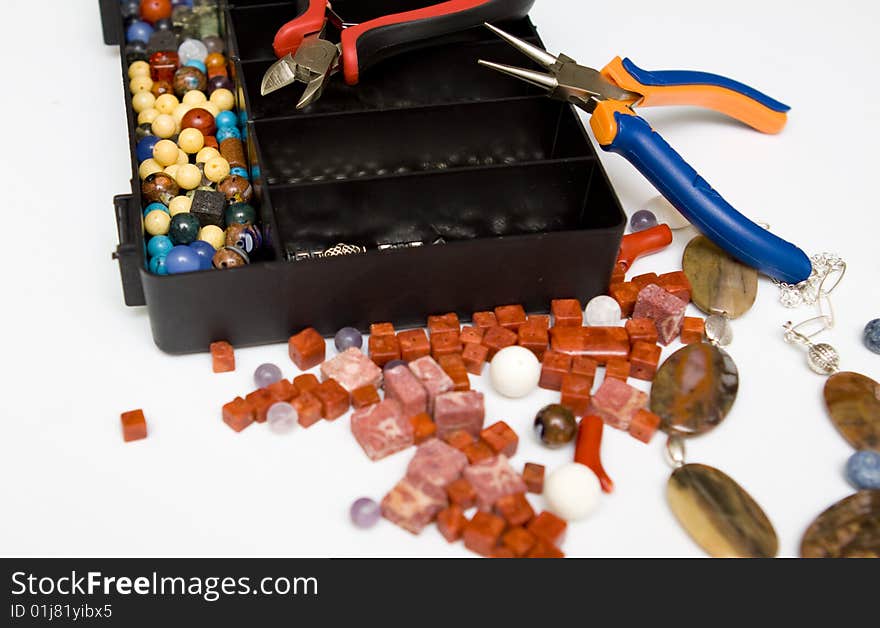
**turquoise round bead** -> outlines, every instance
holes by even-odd
[[[147,252],[150,258],[165,256],[170,252],[174,245],[169,237],[164,235],[151,237],[147,246]]]
[[[156,210],[160,210],[170,214],[169,208],[162,203],[158,202],[151,202],[144,210],[142,215],[146,216],[152,211]]]
[[[205,63],[197,59],[191,59],[184,64],[185,66],[194,67],[200,70],[203,74],[207,75],[207,67]]]
[[[251,180],[248,172],[245,168],[239,167],[230,169],[230,175],[236,175],[248,180]]]
[[[161,255],[151,259],[149,265],[149,269],[152,274],[161,275],[167,275],[168,271],[166,267],[166,255]]]
[[[223,111],[214,119],[218,128],[237,127],[238,125],[238,116],[232,111]]]
[[[241,132],[234,126],[228,127],[218,128],[215,136],[218,143],[221,143],[227,139],[233,138],[237,139],[241,139]]]

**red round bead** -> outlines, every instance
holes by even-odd
[[[181,129],[193,128],[201,131],[203,135],[207,137],[215,134],[217,128],[214,116],[207,110],[200,108],[193,108],[184,115],[181,121]]]
[[[166,19],[172,17],[172,4],[171,0],[141,0],[141,18],[150,23],[154,23],[161,19]]]

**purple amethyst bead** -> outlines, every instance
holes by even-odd
[[[361,349],[363,345],[363,336],[358,330],[352,327],[344,327],[337,332],[334,339],[335,346],[338,352],[343,352],[352,347]]]
[[[295,408],[290,404],[286,402],[279,402],[272,405],[267,412],[267,423],[270,430],[277,434],[284,434],[288,433],[294,429],[298,420],[298,414]]]
[[[364,497],[356,500],[352,505],[350,509],[350,513],[351,519],[355,526],[364,529],[373,527],[378,521],[381,514],[379,504],[372,499]]]
[[[265,388],[281,380],[283,376],[281,369],[277,365],[268,363],[258,366],[254,373],[254,382],[258,388]]]
[[[630,221],[630,227],[632,232],[635,233],[643,231],[654,227],[658,225],[657,217],[651,212],[647,210],[639,210],[632,215]]]

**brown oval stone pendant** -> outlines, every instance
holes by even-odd
[[[800,552],[803,558],[880,558],[880,490],[858,492],[839,501],[820,514],[806,531],[802,540]]]
[[[738,392],[738,371],[732,359],[725,351],[708,344],[693,344],[682,348],[667,359],[658,370],[652,387],[650,403],[651,411],[660,416],[663,422],[663,429],[669,433],[688,437],[706,433],[723,421],[732,406]]]
[[[874,380],[861,374],[850,372],[841,372],[829,377],[824,388],[825,401],[832,421],[842,435],[856,450],[880,448],[880,384]]]
[[[670,507],[682,526],[700,547],[713,557],[750,558],[770,558],[775,556],[778,550],[778,540],[774,528],[764,512],[751,496],[736,482],[718,469],[700,464],[687,464],[675,470],[670,477],[667,486],[667,499]]]
[[[726,313],[729,318],[738,318],[751,308],[757,295],[757,271],[743,264],[731,257],[704,236],[696,236],[686,247],[682,260],[682,267],[691,285],[691,298],[695,305],[708,314]]]

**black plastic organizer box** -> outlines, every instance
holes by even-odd
[[[145,267],[140,191],[135,152],[136,118],[125,90],[133,172],[131,193],[114,199],[120,243],[116,251],[127,305],[148,307],[155,344],[168,353],[205,352],[212,341],[223,339],[237,347],[280,342],[308,325],[329,336],[346,324],[366,330],[371,322],[392,321],[399,327],[423,325],[427,315],[455,311],[466,320],[472,312],[518,302],[532,312],[547,312],[551,298],[577,297],[584,302],[606,289],[626,221],[620,204],[573,107],[553,101],[531,87],[478,66],[477,58],[522,65],[524,57],[483,28],[473,29],[439,46],[382,62],[363,74],[361,85],[349,87],[336,75],[318,102],[305,111],[296,111],[297,88],[286,88],[263,98],[258,91],[263,73],[274,60],[271,44],[276,29],[297,15],[299,2],[233,1],[220,3],[238,97],[248,116],[248,156],[260,174],[253,181],[269,245],[259,260],[243,268],[168,276],[151,275]],[[389,12],[384,0],[334,0],[333,7],[346,21],[357,22]],[[118,0],[101,0],[106,43],[124,45]],[[313,255],[341,243],[367,248],[365,253],[324,258]],[[529,19],[501,26],[537,44],[541,41]],[[408,9],[431,4],[438,0],[411,0],[392,3]]]

